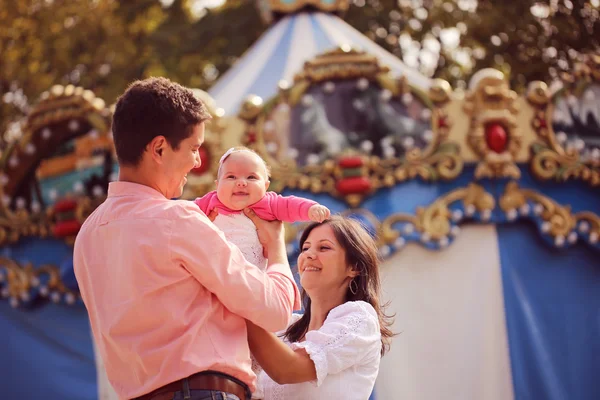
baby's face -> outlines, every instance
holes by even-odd
[[[233,152],[225,161],[221,167],[221,172],[216,182],[217,188],[217,196],[222,203],[227,207],[234,210],[241,210],[257,202],[264,197],[270,183],[268,179],[266,168],[262,160],[256,155],[247,151]]]

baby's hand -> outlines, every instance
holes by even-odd
[[[313,205],[309,209],[308,215],[311,221],[319,222],[323,222],[326,219],[330,217],[330,211],[327,207],[317,204]]]

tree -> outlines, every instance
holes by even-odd
[[[229,0],[221,7],[198,14],[193,12],[195,0],[138,0],[134,1],[100,0],[0,0],[0,88],[2,95],[0,106],[0,130],[8,140],[19,135],[19,124],[13,123],[24,116],[41,93],[55,84],[75,84],[92,90],[109,104],[113,103],[129,82],[152,75],[166,76],[188,86],[207,90],[267,28],[261,21],[253,0]],[[599,0],[565,0],[506,2],[486,0],[355,0],[345,17],[346,21],[413,67],[430,76],[446,79],[456,86],[463,86],[474,71],[484,67],[495,67],[507,73],[513,86],[519,91],[531,80],[551,80],[570,67],[582,52],[589,52],[600,47]]]

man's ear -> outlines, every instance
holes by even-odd
[[[149,144],[147,145],[147,149],[150,153],[152,159],[158,163],[163,163],[163,155],[165,150],[168,143],[165,137],[160,135],[153,138]]]

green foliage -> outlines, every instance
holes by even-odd
[[[194,0],[175,0],[166,6],[158,0],[0,0],[0,90],[2,94],[0,105],[0,132],[8,132],[4,137],[18,137],[18,125],[10,124],[26,114],[41,93],[55,84],[74,84],[92,90],[111,105],[131,81],[153,75],[166,76],[190,87],[206,89],[269,28],[261,22],[253,0],[229,0],[221,7],[194,16]],[[473,72],[484,67],[496,67],[507,73],[514,87],[519,89],[532,80],[549,80],[570,67],[579,54],[598,48],[600,35],[599,12],[600,0],[582,1],[563,0],[543,3],[532,0],[511,1],[471,0],[355,0],[344,19],[382,46],[425,74],[446,79],[456,86],[463,86]]]

